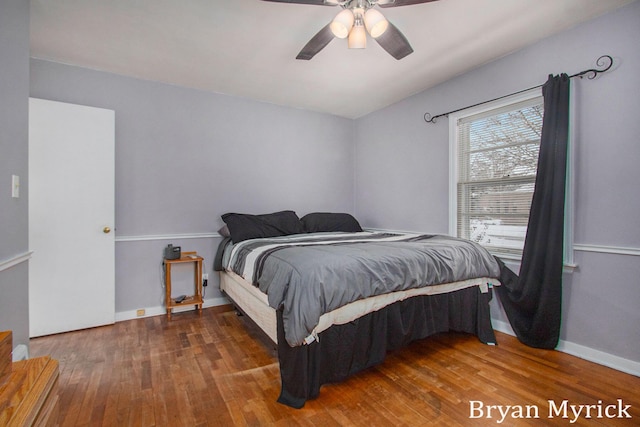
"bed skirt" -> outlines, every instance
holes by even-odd
[[[307,400],[316,398],[323,384],[339,382],[358,372],[383,362],[387,352],[403,347],[412,342],[441,332],[454,331],[475,334],[483,343],[496,343],[496,338],[491,323],[489,304],[492,296],[491,288],[485,294],[476,286],[444,294],[418,296],[397,302],[343,325],[335,325],[320,333],[317,341],[305,346],[290,347],[285,340],[281,309],[277,311],[278,354],[282,386],[278,402],[294,408],[302,408]]]

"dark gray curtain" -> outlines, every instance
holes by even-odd
[[[502,268],[501,277],[502,286],[497,287],[498,294],[512,327],[520,341],[532,347],[552,349],[558,345],[561,320],[565,191],[569,116],[569,95],[570,79],[568,75],[564,74],[558,76],[550,76],[542,88],[544,99],[544,113],[537,175],[519,277],[499,260]]]

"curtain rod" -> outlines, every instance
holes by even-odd
[[[596,65],[602,69],[588,69],[569,76],[571,78],[578,77],[582,78],[586,75],[588,79],[594,79],[597,75],[607,71],[613,66],[613,58],[609,55],[603,55],[596,60]],[[433,116],[428,112],[424,114],[424,120],[428,123],[436,123],[437,119],[463,110],[481,105],[508,97],[541,87],[544,85],[539,85],[515,92],[489,100],[465,107],[444,113]]]

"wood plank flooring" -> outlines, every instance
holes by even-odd
[[[307,402],[303,409],[297,410],[276,403],[280,388],[279,370],[275,351],[245,318],[237,316],[230,306],[205,309],[202,316],[188,312],[173,315],[170,322],[163,316],[120,322],[115,325],[33,339],[30,346],[32,357],[50,355],[60,362],[60,426],[368,426],[456,426],[519,425],[640,426],[640,379],[560,352],[534,349],[522,345],[513,337],[498,333],[498,347],[481,344],[475,337],[457,333],[443,334],[417,342],[404,349],[391,353],[383,364],[360,373],[342,383],[322,386],[319,398]],[[594,405],[588,419],[584,407],[576,421],[570,405]],[[550,399],[560,412],[549,419]],[[609,419],[605,415],[627,415],[633,418]],[[563,400],[567,400],[567,418],[562,418]],[[492,409],[488,419],[488,405],[504,405]],[[538,418],[524,419],[526,415],[534,416],[536,406]]]

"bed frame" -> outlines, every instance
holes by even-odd
[[[269,338],[277,346],[282,386],[278,402],[296,408],[302,408],[307,400],[317,398],[322,384],[341,381],[354,374],[384,361],[387,352],[403,347],[415,340],[446,331],[456,331],[474,334],[484,343],[493,344],[497,341],[491,324],[489,305],[493,290],[487,285],[488,279],[483,278],[425,288],[395,297],[395,302],[365,300],[362,304],[369,305],[363,315],[362,308],[353,307],[354,303],[322,316],[315,334],[317,339],[307,345],[292,347],[285,341],[281,310],[275,310],[267,304],[267,296],[236,274],[220,271],[220,287],[240,312],[248,316]]]

